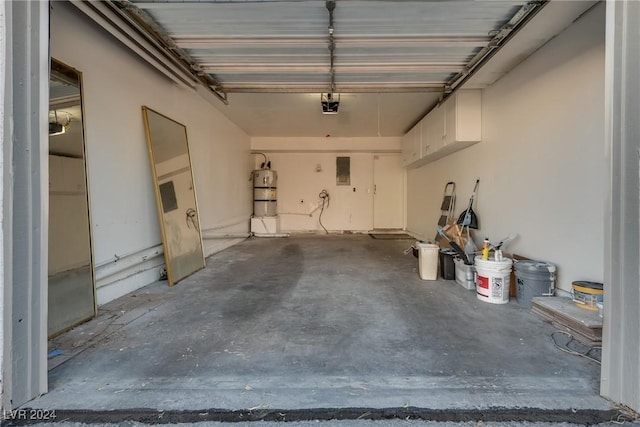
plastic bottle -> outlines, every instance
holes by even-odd
[[[487,260],[489,259],[490,243],[488,237],[484,239],[483,243],[482,254],[482,258],[483,260]]]

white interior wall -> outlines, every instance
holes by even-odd
[[[401,137],[294,137],[253,137],[251,140],[251,147],[253,151],[264,151],[265,153],[280,152],[288,153],[293,152],[309,153],[322,152],[346,152],[383,153],[399,153],[401,150]]]
[[[324,189],[330,194],[329,207],[322,213],[322,224],[330,231],[368,231],[373,229],[373,189],[374,181],[373,156],[377,153],[397,153],[400,149],[400,138],[290,138],[254,137],[251,144],[254,152],[265,152],[271,162],[272,169],[278,172],[277,197],[281,231],[317,231],[324,232],[319,222],[321,201],[318,194]],[[350,156],[351,185],[336,185],[336,157]],[[257,168],[264,159],[261,155],[254,155]]]
[[[222,115],[219,110],[193,92],[179,87],[136,57],[111,36],[92,23],[70,4],[55,2],[51,6],[51,56],[83,72],[85,120],[89,189],[92,217],[93,246],[97,280],[97,298],[101,304],[158,279],[159,267],[163,264],[161,238],[154,197],[153,184],[142,117],[141,107],[145,105],[185,125],[188,134],[202,229],[224,232],[230,230],[247,232],[251,206],[251,187],[246,178],[252,169],[248,135]],[[205,240],[205,254],[210,254],[238,241],[234,239]]]
[[[269,155],[273,169],[278,172],[277,197],[281,231],[323,231],[319,223],[320,205],[319,193],[325,188],[330,195],[329,206],[322,214],[322,222],[329,231],[349,230],[360,231],[370,230],[373,226],[372,205],[373,201],[372,186],[373,179],[372,170],[372,155],[360,153],[316,153],[312,154],[292,153],[279,153]],[[351,185],[336,185],[336,156],[350,156],[351,178]],[[316,171],[317,165],[321,165],[321,172]]]
[[[408,171],[408,230],[425,239],[434,237],[444,185],[449,180],[457,183],[457,214],[466,208],[476,178],[480,178],[480,186],[474,209],[478,215],[481,229],[475,234],[476,242],[487,236],[494,242],[515,232],[520,237],[505,249],[525,256],[555,263],[558,267],[558,287],[570,291],[572,281],[581,279],[603,281],[603,204],[605,193],[604,182],[604,5],[600,4],[588,12],[567,29],[540,49],[520,65],[483,92],[482,142],[430,164]]]

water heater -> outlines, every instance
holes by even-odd
[[[277,172],[269,169],[253,170],[254,192],[253,200],[254,206],[254,216],[258,217],[271,216],[277,216]]]

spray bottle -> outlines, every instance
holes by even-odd
[[[488,260],[489,258],[490,246],[490,242],[488,237],[486,237],[483,242],[482,253],[482,259],[484,260]]]

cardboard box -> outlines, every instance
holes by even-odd
[[[451,222],[443,227],[442,229],[449,239],[453,241],[459,245],[463,250],[469,238],[468,229],[460,226],[455,223],[455,220],[451,220]],[[448,249],[452,247],[447,240],[438,234],[436,239],[436,243],[443,249]]]

